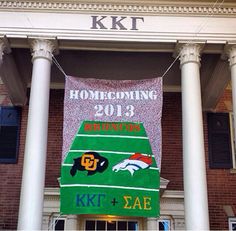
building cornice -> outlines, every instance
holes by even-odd
[[[132,1],[126,1],[118,0],[120,1],[111,0],[108,2],[98,0],[94,1],[78,1],[72,0],[68,1],[62,0],[39,1],[5,0],[0,0],[0,11],[5,11],[14,10],[18,11],[59,12],[78,12],[83,13],[90,12],[119,13],[128,14],[133,13],[137,14],[172,15],[186,15],[201,16],[206,15],[213,16],[211,15],[218,16],[231,17],[236,15],[236,4],[230,3],[220,4],[214,4],[211,2],[201,2],[171,1],[167,2],[159,1],[138,1],[140,0]]]

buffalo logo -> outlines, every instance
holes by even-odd
[[[104,157],[100,156],[97,152],[87,152],[82,155],[82,156],[75,159],[74,158],[74,163],[70,171],[71,176],[75,176],[77,170],[79,171],[83,171],[87,170],[88,172],[87,176],[88,175],[93,175],[97,172],[103,172],[108,166],[108,160]]]
[[[139,153],[132,154],[129,158],[122,161],[114,166],[113,166],[112,170],[115,172],[126,170],[128,170],[131,174],[133,177],[134,172],[140,169],[144,169],[149,168],[152,163],[152,157],[148,156],[145,156]]]

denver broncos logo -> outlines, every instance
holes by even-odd
[[[152,157],[148,156],[145,156],[139,153],[132,154],[129,158],[124,160],[117,164],[113,166],[112,170],[115,172],[127,170],[131,173],[132,177],[134,173],[134,172],[140,169],[144,169],[149,168],[152,163]]]

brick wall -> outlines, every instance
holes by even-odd
[[[183,190],[182,152],[182,138],[181,105],[181,94],[177,93],[165,93],[164,97],[162,127],[163,131],[162,163],[161,176],[169,180],[168,189],[175,190]],[[15,229],[17,226],[17,221],[21,180],[25,137],[27,120],[28,107],[26,105],[22,111],[21,135],[20,142],[20,151],[18,160],[18,164],[0,164],[0,180],[1,184],[0,197],[0,229]],[[207,126],[206,121],[206,115],[204,112],[204,126],[205,138],[207,175],[208,181],[209,203],[211,229],[228,229],[227,216],[223,208],[224,205],[232,205],[236,214],[236,174],[231,174],[229,170],[224,170],[220,169],[214,170],[208,168]],[[60,175],[61,152],[62,146],[63,100],[63,90],[52,90],[50,96],[50,111],[48,141],[48,148],[46,174],[46,187],[58,187],[58,183],[57,179]],[[228,110],[228,103],[224,103],[230,100],[230,94],[227,90],[218,105],[216,110]]]
[[[162,165],[161,176],[169,180],[168,189],[175,190],[183,190],[182,146],[181,109],[181,95],[177,93],[168,93],[164,95],[163,116],[162,120],[163,134],[162,133],[163,141]],[[232,173],[229,169],[209,169],[208,148],[208,139],[207,116],[207,112],[203,113],[205,148],[208,191],[210,226],[211,230],[228,230],[228,217],[224,209],[224,206],[230,205],[236,217],[236,173]],[[232,111],[232,94],[230,89],[226,89],[219,102],[216,108],[216,112],[227,112]]]
[[[0,105],[3,106],[8,106],[13,104],[11,102],[9,96],[7,92],[7,90],[1,79],[1,76],[0,78]]]
[[[21,125],[20,140],[19,155],[17,164],[0,164],[0,180],[1,184],[0,189],[0,229],[16,229],[17,225],[21,181],[23,161],[23,157],[25,141],[26,130],[27,124],[28,106],[22,107],[22,116]],[[47,158],[46,177],[45,181],[46,187],[59,187],[57,179],[60,175],[60,171],[62,138],[63,105],[63,90],[58,90],[56,91],[51,91],[50,96],[49,126],[48,139],[48,151]],[[33,178],[33,172],[32,175]]]
[[[161,176],[169,180],[168,189],[175,190],[183,190],[182,150],[181,105],[181,95],[177,93],[168,93],[164,95],[163,116],[162,120],[163,134],[162,133],[163,141],[163,146],[162,163]],[[208,139],[207,116],[207,112],[203,113],[205,148],[208,191],[210,226],[211,230],[228,230],[228,218],[223,206],[230,205],[236,217],[236,173],[232,173],[229,169],[209,169],[208,148]],[[216,112],[227,112],[232,111],[232,94],[230,89],[226,89],[219,102],[216,108]]]
[[[206,163],[207,169],[208,191],[209,207],[210,221],[210,225],[211,229],[217,230],[221,229],[228,230],[228,218],[226,213],[224,210],[223,206],[227,205],[231,205],[236,217],[236,173],[231,173],[230,169],[210,169],[208,161],[208,146],[206,117],[205,113],[204,120],[205,141],[206,151]],[[232,94],[230,89],[226,89],[217,106],[216,109],[217,112],[228,112],[232,110]]]
[[[49,125],[48,130],[49,128],[48,137],[48,149],[47,160],[46,173],[46,177],[45,181],[46,187],[59,187],[59,184],[57,179],[60,177],[61,155],[62,150],[63,121],[63,107],[64,95],[64,91],[60,90],[56,90],[51,92],[50,96],[51,100],[50,102],[49,119]]]
[[[20,192],[21,180],[23,161],[23,153],[24,149],[25,135],[27,120],[27,109],[26,107],[22,109],[22,117],[20,134],[19,151],[18,161],[17,164],[4,164],[0,163],[0,220],[0,229],[16,229],[19,202]]]
[[[18,211],[19,190],[21,179],[21,170],[22,166],[21,161],[21,156],[20,154],[19,160],[19,164],[2,164],[0,163],[0,194],[0,229],[11,229],[15,228],[16,219],[15,218],[16,211]],[[6,89],[0,77],[0,105],[3,106],[8,106],[12,105]],[[23,134],[21,130],[22,137],[21,135],[20,143],[22,144],[23,137]],[[22,145],[20,147],[20,153],[22,153]]]
[[[163,100],[163,105],[162,128],[162,158],[161,173],[161,177],[165,178],[169,180],[168,189],[173,190],[183,190],[183,166],[182,161],[183,163],[182,152],[182,126],[181,103],[181,94],[177,93],[164,93]]]
[[[221,112],[227,112],[232,111],[232,93],[231,89],[229,89],[227,88],[224,92],[224,93],[221,97],[219,102],[218,103],[216,107],[216,110],[214,111]]]

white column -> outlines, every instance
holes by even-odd
[[[159,230],[159,227],[157,225],[157,218],[151,217],[149,218],[147,218],[147,230]]]
[[[43,217],[42,226],[41,230],[49,230],[50,218],[51,213],[45,213],[44,211]]]
[[[51,55],[54,49],[53,45],[50,41],[44,40],[33,40],[32,44],[33,54],[32,52],[33,58],[32,57],[33,66],[31,88],[27,128],[25,149],[23,171],[21,190],[18,224],[18,230],[41,230],[42,226],[43,199],[44,191],[45,173],[46,159],[47,143],[48,121],[49,96],[51,63],[52,57]]]
[[[236,105],[236,45],[233,46],[232,45],[228,51],[229,60],[231,75],[232,94],[233,114],[234,116],[234,125],[233,123],[234,129],[234,137],[236,138]],[[234,158],[233,161],[235,161]]]
[[[174,225],[173,230],[186,230],[185,227],[185,225],[184,216],[180,215],[172,215]]]
[[[209,230],[208,200],[207,193],[206,171],[205,162],[204,140],[203,133],[202,111],[201,100],[200,75],[199,71],[200,63],[200,53],[201,47],[197,44],[185,44],[180,51],[181,76],[182,86],[182,115],[183,137],[183,154],[184,176],[184,189],[185,211],[185,216],[186,230]]]
[[[77,215],[68,215],[66,221],[66,225],[65,230],[77,230],[77,219],[78,219]]]

